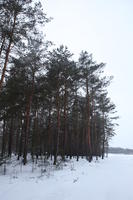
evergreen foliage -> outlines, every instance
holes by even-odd
[[[47,50],[49,44],[43,41],[43,37],[36,25],[41,24],[45,25],[49,20],[43,12],[40,2],[36,3],[34,1],[14,0],[3,0],[0,5],[0,15],[2,19],[0,23],[0,43],[1,47],[0,56],[2,69],[1,73],[0,92],[0,148],[1,158],[7,156],[11,157],[12,153],[18,155],[18,159],[23,155],[23,163],[27,164],[27,153],[31,153],[32,159],[42,156],[54,158],[53,163],[57,164],[57,156],[61,156],[63,161],[66,157],[76,156],[78,161],[79,156],[86,156],[91,161],[94,156],[104,158],[105,150],[108,146],[110,138],[115,134],[114,130],[115,126],[114,120],[118,118],[115,115],[115,106],[108,97],[107,86],[111,83],[112,77],[103,77],[104,63],[97,64],[93,59],[91,54],[82,51],[77,62],[74,61],[70,52],[67,47],[62,46],[49,52]],[[10,62],[8,62],[12,44],[14,49]],[[8,72],[6,75],[7,65],[9,63]]]

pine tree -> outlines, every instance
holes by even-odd
[[[0,26],[1,47],[0,54],[4,53],[4,57],[2,62],[1,65],[3,64],[1,75],[0,84],[0,92],[1,90],[7,68],[7,65],[9,60],[9,56],[11,53],[12,48],[16,51],[15,47],[17,48],[19,43],[22,42],[20,41],[26,42],[27,38],[27,34],[36,28],[38,24],[42,24],[48,21],[48,20],[42,9],[42,7],[40,1],[37,3],[31,0],[18,0],[20,1],[12,0],[5,0],[0,3],[1,12],[0,12],[2,20]]]

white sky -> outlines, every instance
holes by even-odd
[[[50,23],[46,25],[45,34],[46,32],[47,39],[53,41],[57,46],[62,44],[67,46],[71,52],[75,54],[75,58],[77,58],[82,49],[94,54],[93,55],[94,59],[98,62],[102,62],[107,63],[106,70],[106,74],[114,76],[114,80],[109,89],[109,94],[112,99],[112,101],[116,104],[118,113],[120,117],[119,126],[116,131],[117,135],[112,139],[111,146],[118,146],[128,148],[133,148],[133,130],[132,126],[133,120],[132,121],[133,109],[133,94],[132,90],[133,82],[133,0],[64,0],[42,0],[44,7],[45,12],[50,16],[54,18]]]

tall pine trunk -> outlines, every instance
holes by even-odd
[[[11,47],[13,40],[14,31],[16,23],[16,14],[14,14],[14,20],[12,29],[9,42],[7,49],[6,54],[4,65],[2,72],[1,78],[0,81],[0,93],[2,89],[2,86],[4,79],[7,66],[10,52],[11,48]]]
[[[56,165],[58,152],[59,152],[59,144],[60,130],[60,107],[59,92],[59,88],[58,88],[56,100],[56,105],[57,119],[57,126],[56,141],[55,149],[54,152],[55,150],[54,155],[54,165]]]
[[[86,107],[87,114],[87,136],[86,134],[87,140],[87,147],[88,145],[87,152],[88,150],[87,155],[89,154],[89,161],[93,160],[92,159],[92,151],[91,142],[90,127],[90,103],[89,90],[88,81],[88,77],[86,80],[86,99],[87,103],[86,101],[87,105],[86,104],[87,108]]]
[[[64,100],[64,112],[63,117],[64,121],[63,119],[64,124],[64,128],[63,143],[63,156],[62,154],[63,160],[65,159],[65,155],[67,148],[67,90],[66,85],[65,83],[65,87]]]
[[[9,133],[8,146],[8,156],[10,156],[11,158],[12,150],[13,134],[13,117],[12,115],[11,119]]]
[[[28,100],[27,105],[25,117],[25,124],[26,122],[25,126],[25,130],[24,141],[24,151],[23,155],[24,161],[23,159],[24,166],[27,162],[27,158],[28,144],[29,129],[30,121],[30,113],[32,101],[34,90],[34,77],[35,79],[34,74],[33,72],[33,78],[32,82],[31,93]]]
[[[104,159],[105,149],[105,135],[104,122],[104,111],[103,114],[103,125],[102,123],[103,128],[102,126],[103,132],[102,145],[102,159]]]
[[[5,144],[6,140],[6,120],[4,118],[3,123],[3,129],[2,134],[3,132],[2,139],[2,146],[1,153],[1,157],[3,157],[5,153],[5,148],[6,150],[5,146],[6,142]]]

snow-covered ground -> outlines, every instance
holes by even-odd
[[[10,165],[7,169],[6,175],[2,175],[2,167],[0,173],[0,200],[90,200],[133,200],[133,156],[121,155],[109,155],[109,157],[104,160],[94,161],[90,163],[84,159],[80,159],[78,163],[73,159],[72,161],[63,163],[57,167],[51,165],[47,166],[42,166],[40,162],[38,167],[36,166],[39,164],[34,165],[30,164],[27,166],[18,165],[14,163]]]

